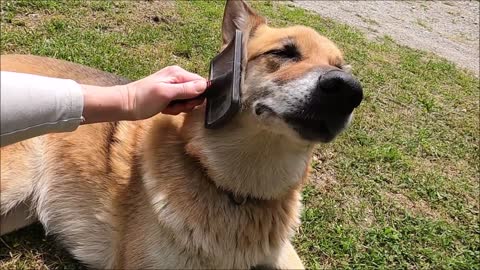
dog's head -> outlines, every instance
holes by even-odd
[[[333,42],[310,28],[302,26],[296,26],[278,29],[267,26],[265,19],[257,14],[243,1],[229,0],[226,5],[223,22],[222,31],[224,47],[232,39],[236,29],[243,31],[246,46],[243,66],[244,72],[242,96],[242,112],[240,117],[254,122],[257,127],[288,136],[293,139],[310,142],[328,142],[332,140],[347,126],[350,121],[353,110],[359,105],[363,97],[362,89],[359,83],[350,73],[348,68],[344,62],[342,54]]]

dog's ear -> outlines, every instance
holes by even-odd
[[[260,25],[266,23],[265,18],[256,14],[243,0],[227,0],[224,13],[222,29],[223,45],[224,46],[230,42],[233,38],[235,34],[235,30],[237,29],[243,32],[245,37],[252,35],[256,28]]]

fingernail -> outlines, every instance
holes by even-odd
[[[205,81],[201,80],[199,80],[194,82],[196,90],[196,93],[201,93],[205,90],[206,86],[206,85]]]

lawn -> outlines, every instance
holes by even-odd
[[[295,246],[308,268],[317,269],[480,269],[479,181],[479,79],[457,68],[454,64],[430,54],[400,46],[387,37],[372,42],[357,30],[283,3],[254,1],[253,6],[269,19],[270,24],[277,26],[300,24],[311,26],[338,44],[364,86],[365,99],[356,113],[352,126],[333,143],[319,146],[312,164],[312,177],[304,191],[302,225],[295,239]],[[220,46],[220,30],[223,2],[183,1],[128,1],[118,2],[96,1],[50,1],[2,1],[1,38],[1,53],[26,53],[49,56],[76,62],[134,79],[138,79],[167,65],[175,64],[206,76],[209,62]],[[82,268],[37,225],[0,238],[0,269],[63,268]]]

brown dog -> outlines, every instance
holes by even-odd
[[[247,45],[241,112],[226,126],[218,130],[203,129],[204,108],[200,108],[187,115],[174,116],[160,115],[146,121],[97,124],[83,126],[73,133],[46,135],[1,148],[1,195],[2,234],[24,226],[38,219],[47,231],[58,236],[70,253],[86,265],[97,268],[248,268],[259,266],[286,269],[304,268],[290,241],[299,223],[300,189],[307,176],[312,149],[316,143],[331,141],[350,121],[352,111],[362,100],[362,90],[352,86],[353,77],[342,69],[344,64],[341,52],[331,41],[307,27],[298,26],[281,29],[271,28],[242,1],[228,1],[223,20],[223,42],[228,43],[236,29],[243,30]],[[40,57],[14,55],[1,57],[2,70],[22,72],[73,79],[84,84],[109,85],[125,83],[123,78],[68,62]]]

